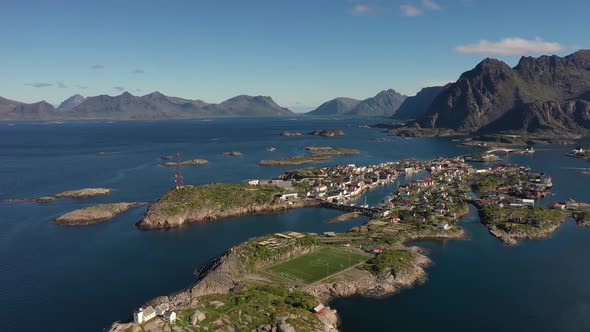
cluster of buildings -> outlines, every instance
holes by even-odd
[[[463,205],[463,185],[466,175],[475,173],[475,169],[468,165],[460,157],[451,159],[438,159],[425,165],[422,161],[417,167],[429,169],[432,173],[420,180],[413,181],[401,186],[378,207],[390,209],[389,222],[396,223],[402,221],[406,222],[427,223],[436,224],[439,229],[447,230],[451,228],[451,223],[455,222]]]
[[[382,163],[384,164],[365,166],[357,166],[353,164],[343,165],[332,167],[326,167],[315,169],[313,173],[296,180],[310,189],[303,193],[299,193],[299,197],[303,197],[319,199],[327,202],[342,203],[347,201],[359,195],[365,190],[378,185],[381,185],[395,181],[403,171],[399,167],[399,163]],[[414,173],[414,170],[409,171]]]
[[[481,202],[484,206],[494,204],[503,207],[507,206],[518,207],[534,207],[535,200],[546,196],[547,190],[553,186],[551,176],[541,173],[532,173],[528,167],[498,165],[487,169],[483,176],[492,178],[493,183],[499,184],[485,192],[480,192]]]
[[[141,324],[150,320],[158,316],[159,316],[172,323],[176,322],[176,312],[172,311],[167,303],[159,305],[155,307],[149,306],[145,308],[140,308],[136,311],[135,311],[133,316],[135,324]]]

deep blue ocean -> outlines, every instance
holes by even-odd
[[[238,217],[163,231],[140,231],[134,225],[145,213],[146,207],[139,207],[105,223],[83,227],[66,227],[53,224],[52,219],[66,212],[103,202],[142,201],[153,202],[173,185],[174,168],[159,167],[160,157],[180,152],[184,159],[200,158],[210,160],[208,165],[183,168],[185,183],[238,182],[246,179],[274,177],[293,167],[261,167],[256,162],[306,153],[303,148],[310,145],[325,145],[360,149],[361,155],[338,157],[322,164],[370,164],[407,158],[430,159],[440,156],[452,156],[477,152],[477,148],[459,147],[448,138],[389,138],[379,129],[357,128],[379,120],[335,120],[294,118],[290,119],[232,119],[157,121],[44,123],[40,122],[0,122],[0,201],[12,198],[28,198],[88,187],[105,187],[117,189],[112,195],[83,200],[60,199],[49,203],[0,203],[0,331],[101,331],[115,321],[128,319],[135,308],[151,298],[185,288],[195,282],[194,271],[210,262],[233,245],[262,234],[288,230],[320,232],[346,230],[367,220],[361,218],[338,224],[326,223],[341,212],[317,208],[311,208],[270,215]],[[475,213],[462,221],[471,239],[452,241],[420,241],[415,244],[426,248],[434,263],[428,270],[427,283],[382,299],[357,297],[337,299],[331,303],[340,313],[342,331],[590,331],[590,230],[578,228],[570,220],[549,239],[524,242],[516,247],[507,247],[488,234]],[[506,162],[523,164],[552,175],[555,195],[548,200],[573,199],[590,202],[590,176],[581,176],[576,169],[590,167],[587,161],[563,156],[572,146],[543,146],[532,156],[516,155],[507,157]],[[313,136],[279,137],[281,131],[294,130],[304,133],[326,128],[343,129],[347,135],[329,138]],[[366,193],[368,204],[375,204],[396,188],[392,185]],[[226,151],[241,151],[242,157],[222,156]],[[590,149],[590,140],[578,143]],[[278,148],[276,152],[265,152],[270,147]],[[377,137],[386,137],[385,141],[370,140]]]

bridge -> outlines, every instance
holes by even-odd
[[[382,212],[382,209],[372,208],[368,208],[356,206],[352,206],[348,205],[323,201],[320,203],[322,207],[333,209],[336,209],[348,212],[355,212],[365,216],[373,217]]]
[[[507,153],[507,154],[518,150],[515,149],[503,148],[493,148],[488,150],[485,152],[490,153],[499,152],[503,152]]]
[[[507,153],[505,154],[514,153],[533,153],[536,151],[535,150],[531,148],[521,149],[515,149],[496,147],[498,148],[493,148],[486,151],[487,153],[502,152]]]

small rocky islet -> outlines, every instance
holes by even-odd
[[[309,133],[309,135],[317,136],[332,137],[337,136],[341,136],[345,134],[346,133],[342,130],[334,129],[326,129],[322,130],[315,130]]]
[[[182,161],[180,163],[181,166],[198,166],[208,164],[208,160],[202,159],[194,159],[190,160]],[[160,165],[167,167],[172,167],[177,166],[178,163],[169,161],[170,162],[165,162]]]
[[[332,156],[336,156],[360,154],[360,150],[345,148],[321,146],[309,146],[304,149],[309,153],[306,155],[302,155],[279,159],[273,160],[261,160],[258,164],[262,166],[284,166],[299,165],[308,163],[312,163],[330,160]]]
[[[113,189],[107,188],[85,188],[81,189],[61,192],[53,195],[47,196],[43,196],[34,198],[30,198],[20,199],[19,198],[6,200],[9,202],[17,203],[24,202],[28,202],[45,203],[50,202],[58,198],[88,199],[94,197],[107,195],[113,192]]]
[[[134,207],[148,204],[144,202],[122,202],[120,203],[115,203],[101,204],[73,211],[60,216],[55,219],[54,223],[62,225],[72,226],[89,225],[107,221],[128,210]]]

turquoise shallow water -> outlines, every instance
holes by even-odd
[[[405,158],[430,159],[440,155],[466,154],[478,150],[458,147],[448,139],[389,139],[385,141],[370,141],[374,137],[384,137],[380,130],[356,128],[369,120],[272,119],[225,119],[211,121],[71,122],[60,124],[34,123],[0,123],[0,200],[17,197],[31,197],[85,187],[111,187],[116,189],[113,195],[85,200],[58,200],[47,204],[25,203],[16,204],[0,203],[0,331],[100,331],[114,321],[127,319],[134,308],[150,298],[186,287],[194,281],[193,271],[209,262],[233,245],[260,234],[288,230],[311,231],[344,230],[365,221],[359,219],[340,224],[326,224],[340,212],[313,208],[272,215],[239,217],[167,231],[140,231],[133,226],[145,213],[145,207],[135,209],[107,223],[79,228],[60,227],[49,221],[68,211],[102,202],[129,201],[154,201],[171,186],[175,170],[156,166],[161,156],[180,152],[184,158],[208,158],[209,165],[184,169],[185,181],[192,184],[239,181],[250,178],[271,178],[290,168],[285,167],[265,168],[255,164],[260,160],[301,154],[306,145],[328,145],[360,149],[363,154],[335,158],[330,163],[368,164]],[[488,235],[473,216],[464,221],[471,236],[470,241],[422,242],[418,244],[428,248],[435,263],[428,269],[429,282],[386,299],[349,298],[335,300],[333,305],[341,312],[343,331],[390,330],[425,330],[435,327],[452,330],[526,330],[533,325],[537,331],[587,331],[590,303],[587,280],[590,275],[590,264],[585,257],[590,247],[590,232],[567,223],[550,240],[525,242],[516,248],[505,247]],[[590,201],[590,177],[583,177],[570,168],[588,167],[588,162],[563,156],[565,147],[558,146],[531,156],[511,156],[507,161],[522,163],[550,173],[554,178],[556,199],[573,198]],[[285,130],[308,131],[326,128],[344,129],[346,136],[327,138],[310,136],[280,137],[279,133]],[[369,204],[376,203],[393,190],[392,185],[367,193]],[[243,157],[222,156],[225,151],[242,151]],[[279,151],[270,154],[264,150],[275,146]],[[96,155],[100,151],[116,152],[108,155]],[[34,310],[37,319],[29,318]]]

